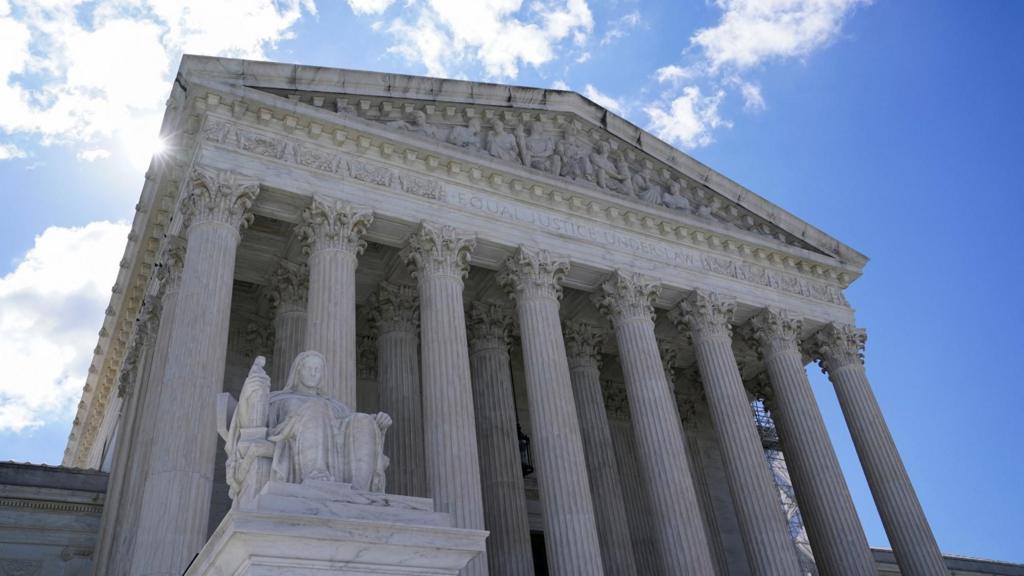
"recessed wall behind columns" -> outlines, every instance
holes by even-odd
[[[745,265],[735,257],[708,253],[682,243],[628,229],[558,207],[544,206],[525,197],[512,198],[444,179],[445,168],[432,173],[417,173],[407,168],[389,167],[388,185],[377,185],[343,175],[333,175],[278,161],[204,141],[199,157],[204,165],[234,170],[260,180],[264,187],[254,209],[256,213],[295,223],[314,192],[372,208],[376,215],[366,239],[391,246],[399,247],[420,221],[428,218],[477,233],[479,239],[472,263],[495,270],[519,244],[548,248],[570,256],[573,265],[563,285],[592,292],[609,271],[618,268],[656,276],[665,286],[656,305],[667,308],[680,300],[687,291],[697,288],[730,294],[747,307],[779,306],[815,322],[852,322],[852,312],[846,304],[823,301],[728,276],[744,275],[735,270]],[[413,175],[440,183],[442,199],[431,199],[403,190],[400,181]],[[388,166],[383,158],[352,158],[378,166]],[[793,277],[793,273],[778,271],[781,276]]]

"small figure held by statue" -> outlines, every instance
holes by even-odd
[[[291,483],[301,483],[307,480],[346,483],[354,490],[384,492],[388,459],[383,453],[385,433],[393,421],[386,413],[372,415],[354,412],[346,405],[324,395],[321,385],[326,366],[322,355],[315,351],[306,351],[297,356],[291,367],[286,385],[281,391],[270,393],[270,378],[263,369],[264,357],[257,357],[244,384],[236,408],[231,409],[232,400],[229,394],[222,394],[218,402],[219,429],[226,442],[227,460],[226,473],[234,505],[246,506],[269,480]]]

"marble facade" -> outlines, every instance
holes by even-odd
[[[268,358],[267,394],[277,394],[293,359],[304,349],[322,353],[325,396],[358,412],[391,414],[384,453],[390,460],[385,491],[422,506],[425,501],[467,535],[488,532],[485,552],[470,561],[461,574],[801,574],[807,571],[793,542],[750,404],[762,400],[775,415],[817,571],[823,574],[867,574],[875,566],[807,379],[805,363],[818,361],[834,385],[902,574],[949,574],[868,382],[864,364],[865,338],[842,291],[860,275],[868,258],[575,93],[186,55],[161,128],[170,150],[151,165],[65,457],[65,465],[99,468],[110,453],[111,488],[96,556],[97,574],[179,575],[208,540],[235,531],[228,492],[262,498],[261,488],[247,493],[237,476],[238,461],[224,458],[238,440],[217,444],[218,394],[263,394],[242,388],[256,357]]]

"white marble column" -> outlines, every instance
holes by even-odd
[[[309,290],[308,282],[309,276],[307,266],[282,260],[271,275],[268,290],[268,294],[273,311],[273,322],[274,340],[271,379],[273,390],[280,390],[285,386],[291,364],[298,354],[305,350],[307,315],[307,298]]]
[[[354,206],[333,198],[315,197],[303,214],[303,224],[299,232],[309,254],[309,282],[307,323],[305,349],[320,351],[325,359],[324,390],[332,397],[350,407],[357,406],[356,386],[357,374],[356,356],[355,275],[357,259],[367,244],[362,237],[373,219],[372,211]]]
[[[568,261],[541,250],[531,250],[520,247],[506,262],[499,274],[499,281],[515,300],[522,343],[532,434],[532,444],[543,511],[545,545],[549,569],[555,574],[603,575],[601,554],[582,441],[559,316],[560,283],[569,267]]]
[[[380,410],[392,416],[393,424],[386,439],[385,452],[391,461],[387,476],[388,493],[422,497],[427,497],[423,442],[423,423],[420,378],[419,351],[419,314],[416,287],[411,285],[397,285],[382,281],[370,305],[370,323],[376,335],[376,370]]]
[[[509,332],[511,325],[511,310],[502,304],[493,302],[473,302],[467,315],[472,379],[480,460],[480,469],[486,527],[490,532],[487,542],[487,557],[491,576],[533,576],[533,560],[516,418],[509,352]]]
[[[162,305],[160,292],[147,296],[143,299],[119,378],[118,395],[123,397],[112,464],[110,468],[101,521],[93,565],[97,574],[112,574],[118,562],[115,547],[118,532],[128,516],[133,513],[126,505],[132,494],[141,492],[138,488],[143,485],[145,479],[134,474],[141,460],[148,458],[148,451],[143,451],[138,439],[153,423],[152,419],[145,419],[142,413],[148,396],[152,391],[149,375],[151,368]],[[132,505],[138,506],[137,499]]]
[[[640,275],[615,272],[602,284],[601,291],[594,296],[595,304],[609,317],[613,324],[626,386],[641,472],[651,504],[659,555],[665,574],[714,574],[714,566],[700,513],[698,499],[693,483],[681,426],[673,395],[666,378],[654,330],[654,300],[661,287],[651,279]]]
[[[832,382],[879,513],[902,574],[909,576],[949,575],[941,553],[866,376],[862,354],[867,335],[863,330],[848,325],[830,324],[818,331],[812,339],[811,344],[820,359],[821,365]]]
[[[484,530],[484,519],[474,412],[463,299],[464,278],[468,272],[470,253],[475,244],[475,238],[450,226],[423,222],[417,231],[412,234],[402,255],[417,280],[420,304],[422,404],[427,487],[436,509],[452,514],[458,527]],[[482,554],[470,563],[462,574],[478,576],[487,575],[487,559]]]
[[[645,490],[636,459],[636,444],[629,418],[629,410],[625,388],[616,383],[607,381],[602,383],[602,391],[609,420],[610,433],[618,469],[629,530],[635,561],[640,574],[663,574],[658,556],[653,534],[651,506]]]
[[[600,379],[601,346],[604,339],[603,333],[590,323],[578,321],[565,323],[564,334],[571,381],[580,424],[604,567],[607,575],[636,575],[637,570],[618,471]]]
[[[809,382],[798,345],[802,322],[783,311],[768,307],[751,320],[752,333],[769,376],[773,399],[773,418],[779,433],[804,525],[807,530],[817,566],[823,574],[842,576],[867,574],[876,569],[867,541]]]
[[[697,291],[680,304],[680,313],[673,317],[683,332],[688,326],[702,380],[712,421],[718,436],[748,558],[753,574],[765,576],[786,576],[800,573],[798,561],[778,495],[766,459],[732,348],[731,323],[735,303],[717,294]]]
[[[251,205],[259,190],[258,182],[244,179],[231,172],[194,170],[180,208],[188,243],[159,403],[151,459],[139,523],[132,575],[178,576],[206,541],[216,446],[215,400],[222,387],[236,252],[240,237],[239,229],[251,220]]]

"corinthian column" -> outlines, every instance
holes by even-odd
[[[610,433],[617,463],[622,491],[635,561],[640,574],[658,574],[662,573],[653,534],[649,498],[642,481],[636,458],[636,444],[631,424],[629,420],[627,395],[624,388],[613,382],[605,381],[602,385],[602,390],[609,420]]]
[[[541,498],[548,565],[554,574],[603,574],[599,539],[588,481],[586,464],[559,317],[560,282],[569,268],[568,261],[551,255],[546,251],[532,251],[521,247],[505,264],[499,275],[499,282],[504,285],[516,302],[523,352],[536,467]]]
[[[306,266],[282,260],[271,275],[268,294],[273,313],[274,343],[272,373],[272,382],[274,390],[280,390],[285,386],[291,364],[298,354],[305,350],[306,328],[307,320],[308,270]]]
[[[779,309],[768,308],[751,320],[752,332],[770,379],[774,403],[773,418],[779,432],[803,521],[808,533],[817,566],[823,574],[852,576],[873,573],[875,564],[807,376],[798,344],[802,322]]]
[[[608,574],[619,575],[637,574],[637,569],[610,430],[600,379],[601,344],[604,338],[600,330],[587,322],[572,322],[565,325],[564,334],[571,381],[580,424],[604,567]]]
[[[848,325],[829,324],[814,335],[811,344],[819,356],[822,368],[828,375],[836,391],[846,421],[878,510],[902,574],[913,576],[947,575],[948,572],[935,539],[866,376],[862,353],[866,338],[865,331]]]
[[[689,327],[711,417],[723,452],[726,471],[749,561],[754,574],[768,576],[793,575],[800,573],[794,546],[789,536],[787,523],[768,466],[731,344],[731,322],[735,304],[717,294],[696,291],[680,304],[680,314],[673,318],[682,330]]]
[[[470,340],[470,359],[478,440],[480,447],[480,468],[486,526],[490,533],[487,542],[487,557],[491,575],[533,576],[533,562],[522,470],[520,458],[508,345],[511,311],[503,305],[491,302],[473,302],[467,318]]]
[[[379,404],[379,410],[391,415],[394,423],[386,440],[386,450],[391,462],[388,472],[388,493],[427,497],[423,444],[423,425],[418,348],[419,313],[415,286],[381,282],[371,304],[370,322],[376,333],[376,364]]]
[[[409,240],[402,255],[418,283],[421,324],[422,402],[427,485],[436,510],[451,513],[458,528],[484,529],[484,519],[472,392],[463,302],[463,280],[468,272],[470,252],[475,245],[475,238],[451,227],[424,222]],[[468,565],[463,575],[487,575],[486,558],[480,555]]]
[[[235,173],[195,170],[180,207],[188,244],[174,318],[165,373],[161,384],[152,454],[141,512],[132,574],[178,576],[206,541],[216,446],[215,397],[222,390],[236,250],[240,239],[239,230],[251,221],[250,207],[259,191],[258,183],[240,178]]]
[[[373,213],[332,198],[314,197],[312,204],[302,213],[303,224],[299,231],[309,256],[309,278],[308,311],[305,348],[321,352],[325,359],[324,388],[328,395],[350,407],[356,407],[356,387],[357,371],[356,360],[355,273],[358,257],[367,245],[362,237],[373,220]]]
[[[636,274],[626,275],[617,271],[602,284],[601,292],[595,295],[595,303],[611,320],[614,328],[624,375],[642,475],[649,492],[659,556],[666,574],[714,574],[714,568],[688,461],[687,452],[673,395],[666,378],[654,330],[653,300],[661,289],[652,279]]]

